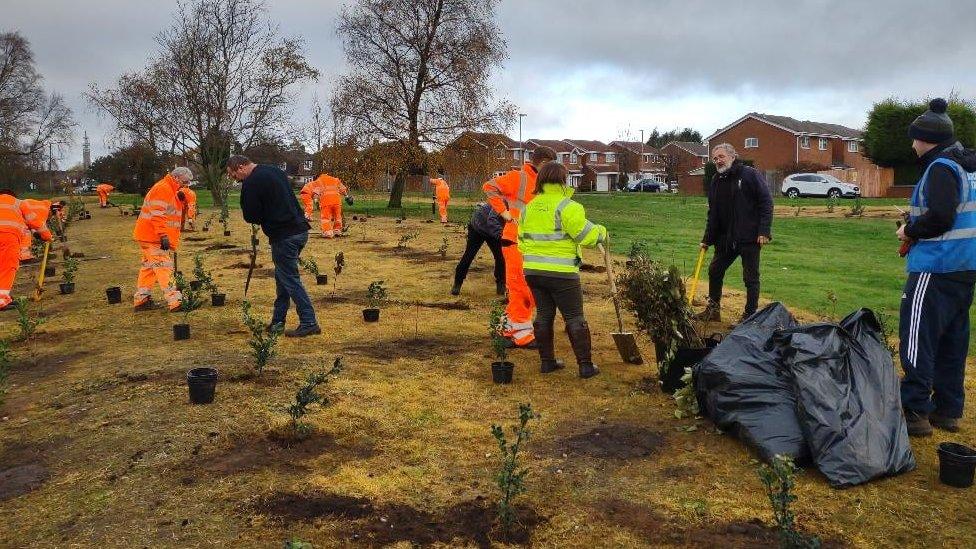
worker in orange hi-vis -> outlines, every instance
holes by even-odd
[[[27,210],[35,214],[44,228],[47,229],[47,222],[51,209],[51,200],[45,200],[25,199],[21,202]],[[26,224],[22,232],[20,256],[21,263],[23,262],[35,259],[31,250],[31,246],[33,239],[33,231]]]
[[[535,348],[533,326],[534,299],[525,279],[523,267],[523,259],[517,245],[518,239],[517,223],[524,208],[534,198],[537,172],[538,168],[546,162],[556,159],[555,151],[549,147],[541,146],[532,151],[531,162],[525,162],[521,169],[510,171],[482,185],[489,204],[506,222],[502,232],[502,254],[505,260],[506,282],[508,293],[508,303],[506,307],[506,326],[504,335],[508,338],[513,346],[521,348]]]
[[[20,263],[19,259],[22,235],[25,228],[36,230],[40,238],[44,241],[50,241],[52,237],[51,233],[38,215],[17,198],[10,189],[0,190],[0,310],[7,309],[13,301],[11,291]]]
[[[442,178],[433,178],[429,181],[434,185],[434,198],[437,203],[441,222],[443,224],[448,222],[448,203],[450,199],[450,189],[446,181]]]
[[[102,209],[108,207],[109,202],[108,198],[110,193],[116,189],[111,184],[107,183],[102,183],[96,186],[96,192],[99,198],[99,204]]]
[[[135,310],[140,311],[152,308],[151,294],[153,286],[158,283],[163,292],[169,311],[178,311],[182,295],[172,284],[174,262],[168,251],[178,249],[181,230],[181,220],[185,204],[185,191],[180,188],[193,180],[192,170],[185,167],[178,167],[156,183],[146,195],[132,235],[141,248],[142,262],[133,301]]]
[[[335,236],[341,236],[343,227],[342,220],[342,196],[348,195],[348,190],[340,179],[323,173],[316,180],[320,191],[319,198],[319,205],[321,217],[321,227],[323,235],[328,238]]]
[[[187,185],[181,187],[181,191],[184,195],[186,207],[186,227],[190,230],[195,230],[195,221],[197,214],[197,197],[195,192]]]
[[[306,220],[311,221],[314,208],[314,202],[320,197],[321,189],[318,179],[316,179],[305,184],[302,188],[299,195],[304,211]]]

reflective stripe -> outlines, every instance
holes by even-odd
[[[0,209],[5,209],[20,212],[20,209],[18,205],[14,204],[0,204]]]
[[[956,213],[965,213],[976,212],[976,202],[966,202],[959,205],[956,209]],[[909,213],[913,216],[917,217],[929,212],[929,207],[922,207],[910,206]]]
[[[23,216],[26,221],[32,221],[36,219],[37,215],[31,212],[28,212],[27,214]]]
[[[935,241],[956,240],[970,238],[976,238],[976,228],[965,228],[963,229],[956,229],[948,231],[937,237],[928,239],[920,239],[926,242]]]
[[[164,225],[168,227],[179,228],[181,225],[181,223],[177,221],[167,221]]]
[[[153,207],[153,206],[158,207],[165,208],[171,206],[171,202],[164,200],[144,200],[144,206]]]
[[[562,224],[561,220],[562,212],[571,202],[571,198],[565,198],[559,202],[555,210],[555,220],[554,229],[557,231],[562,231]]]
[[[594,223],[587,221],[582,230],[578,235],[573,238],[578,243],[582,242],[586,237],[595,227]]]
[[[524,263],[533,262],[538,263],[559,265],[576,266],[580,263],[578,258],[572,259],[530,255],[524,255]]]
[[[0,296],[7,296],[11,295],[11,290],[8,289],[4,290],[0,289]]]
[[[559,231],[561,232],[547,234],[537,233],[522,233],[521,238],[529,240],[540,241],[558,241],[567,237],[566,233]]]
[[[11,227],[23,230],[25,226],[24,223],[15,221],[0,220],[0,227]]]
[[[530,330],[533,328],[533,324],[530,322],[525,322],[521,323],[515,322],[509,322],[508,325],[511,330]]]

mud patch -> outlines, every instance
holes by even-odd
[[[658,452],[665,443],[665,437],[662,433],[638,426],[625,424],[611,424],[593,428],[587,432],[570,436],[555,443],[554,450],[557,455],[564,455],[569,459],[581,456],[602,459],[624,460],[648,457]]]
[[[195,242],[200,242],[208,240],[208,237],[200,236],[191,236],[189,237],[184,237],[183,239],[184,241]]]
[[[387,361],[399,358],[407,358],[425,361],[440,357],[450,357],[463,353],[471,347],[471,341],[465,338],[443,339],[435,339],[412,338],[403,340],[392,340],[365,342],[346,346],[346,353],[353,355],[357,355],[379,360]]]
[[[471,310],[471,307],[468,303],[460,301],[454,302],[437,303],[433,302],[425,302],[406,304],[408,306],[416,306],[418,305],[423,308],[442,310],[453,310],[464,311]]]
[[[340,535],[350,542],[372,546],[384,546],[405,542],[413,546],[427,546],[435,544],[465,545],[472,544],[486,549],[496,542],[524,545],[530,541],[532,532],[547,520],[528,507],[516,506],[518,524],[514,525],[511,532],[502,532],[494,523],[497,514],[493,506],[480,497],[434,513],[401,504],[377,504],[368,499],[328,493],[312,493],[308,494],[282,493],[258,501],[250,507],[259,513],[274,517],[285,523],[308,522],[324,519],[338,521]]]
[[[601,265],[582,264],[580,267],[580,272],[601,273],[606,273],[606,267]]]
[[[0,458],[0,467],[4,467],[0,472],[0,501],[5,501],[29,493],[44,484],[51,476],[43,458],[53,447],[48,444],[26,443],[14,443],[6,448]]]
[[[302,463],[326,455],[337,464],[343,461],[355,459],[366,459],[375,455],[375,450],[368,446],[354,446],[338,443],[333,436],[323,433],[314,433],[306,439],[299,441],[287,441],[261,437],[254,440],[238,440],[229,450],[202,460],[193,459],[193,464],[198,466],[209,472],[220,475],[230,475],[267,468],[274,468],[297,471],[307,471],[308,467]]]
[[[222,268],[226,269],[250,269],[250,262],[238,262],[224,267]],[[261,268],[262,264],[259,263],[255,264],[255,268]]]
[[[669,479],[676,479],[681,480],[690,479],[696,476],[698,472],[694,467],[678,465],[674,466],[670,466],[665,468],[660,471],[660,475]]]
[[[398,249],[394,247],[390,248],[375,246],[372,249],[385,253],[390,256],[405,259],[414,263],[423,263],[448,261],[451,257],[443,257],[438,253],[425,250],[419,250],[410,248]]]
[[[232,244],[214,244],[204,248],[205,251],[213,251],[235,249],[239,247]]]

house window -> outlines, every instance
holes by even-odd
[[[614,153],[606,153],[606,162],[608,163],[612,163],[616,161]]]
[[[312,169],[312,164],[313,164],[312,160],[305,160],[303,166],[304,170],[308,171]]]
[[[849,141],[848,144],[848,152],[857,153],[858,151],[858,142],[854,141]]]
[[[828,139],[826,138],[819,138],[819,150],[823,151],[827,150],[828,144]]]
[[[520,151],[516,149],[517,150],[513,150],[513,160],[519,160],[519,155]]]
[[[505,150],[500,148],[496,150],[496,155],[498,159],[504,159],[505,157]]]
[[[650,163],[651,161],[651,154],[647,153],[643,154],[643,162],[646,163]]]
[[[578,163],[578,154],[574,152],[570,154],[570,164],[574,164]]]
[[[808,149],[810,148],[810,140],[809,136],[804,136],[800,138],[800,144],[801,148]]]
[[[759,144],[759,139],[754,137],[750,137],[745,139],[744,146],[746,148],[758,148]]]
[[[590,162],[597,162],[598,160],[598,154],[596,153],[591,153],[589,157]]]

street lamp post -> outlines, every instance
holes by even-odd
[[[644,130],[640,129],[641,135],[640,156],[638,162],[638,171],[639,191],[642,192],[643,186],[640,182],[642,180],[643,172],[642,168],[644,149]]]
[[[521,161],[524,165],[525,160],[525,156],[524,151],[522,140],[522,119],[528,115],[519,112],[518,116],[519,120],[519,153]]]

